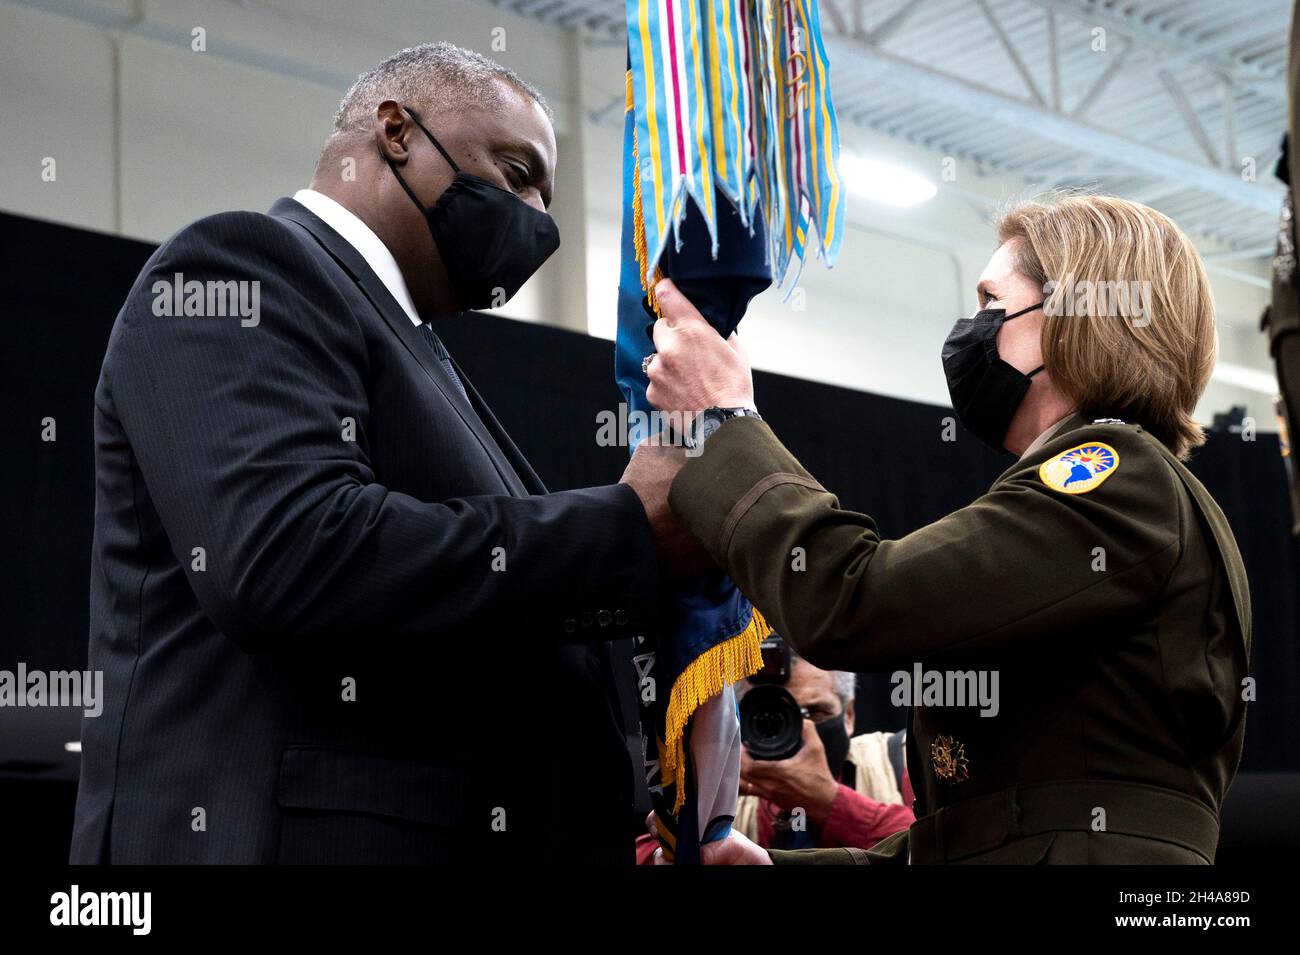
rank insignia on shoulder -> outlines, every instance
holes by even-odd
[[[932,766],[937,779],[951,783],[959,783],[969,778],[969,764],[965,751],[964,744],[947,735],[940,735],[932,741],[930,751]]]
[[[1057,456],[1046,461],[1039,467],[1039,475],[1044,484],[1056,491],[1068,494],[1080,494],[1092,491],[1117,470],[1120,459],[1115,449],[1104,443],[1089,443],[1074,447]]]

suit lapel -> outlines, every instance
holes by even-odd
[[[457,362],[452,357],[452,364],[470,396],[472,406],[479,414],[495,442],[502,452],[515,473],[521,478],[527,494],[543,494],[548,493],[544,484],[481,396],[474,387]]]
[[[523,481],[537,479],[530,468],[518,474],[476,411],[455,386],[443,365],[435,357],[404,310],[369,266],[359,251],[304,206],[290,198],[280,198],[272,207],[270,215],[288,219],[305,229],[349,274],[382,318],[479,441],[505,484],[515,496],[523,496],[529,493]],[[457,366],[463,384],[485,411],[486,407]],[[488,411],[497,432],[504,437],[504,433]],[[510,447],[516,456],[518,452],[511,442]]]

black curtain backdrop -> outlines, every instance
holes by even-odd
[[[0,295],[7,327],[0,368],[6,413],[0,419],[6,465],[0,472],[5,534],[0,559],[4,630],[0,643],[0,668],[71,669],[85,667],[89,560],[93,507],[92,401],[103,351],[116,311],[154,246],[0,213]],[[954,442],[940,440],[948,409],[759,372],[756,391],[764,416],[810,471],[839,495],[844,506],[872,514],[887,537],[900,536],[974,500],[1009,463],[960,430]],[[552,490],[614,482],[626,462],[626,448],[597,446],[597,415],[618,408],[611,343],[572,332],[488,316],[468,315],[438,327],[448,346]],[[1288,497],[1276,435],[1265,434],[1250,442],[1230,434],[1213,434],[1191,463],[1229,517],[1249,571],[1255,620],[1252,672],[1258,681],[1258,700],[1251,709],[1243,770],[1300,771],[1300,609],[1297,546],[1289,535]],[[867,675],[862,680],[858,703],[860,729],[900,727],[902,715],[888,704],[888,677]],[[57,441],[40,440],[45,418],[56,421]]]

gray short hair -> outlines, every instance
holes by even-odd
[[[841,702],[842,709],[846,709],[849,703],[855,700],[857,683],[857,677],[855,673],[835,670],[828,671],[832,678],[834,690]],[[802,660],[810,665],[816,666],[801,656],[789,641],[786,642],[787,651],[792,660]]]
[[[553,120],[551,109],[539,91],[508,68],[475,52],[447,42],[422,44],[399,51],[359,76],[344,96],[334,118],[334,133],[353,131],[364,127],[380,103],[389,98],[405,105],[414,105],[427,114],[476,108],[500,108],[504,102],[498,81],[506,81],[536,101]]]
[[[842,708],[846,708],[856,698],[857,676],[853,672],[838,671],[831,671],[836,694],[841,700]]]

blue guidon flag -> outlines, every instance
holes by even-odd
[[[809,249],[833,266],[844,229],[844,196],[838,169],[839,139],[816,0],[626,0],[628,51],[624,148],[622,259],[619,289],[615,376],[628,404],[628,421],[643,422],[627,436],[631,449],[648,436],[653,419],[641,360],[655,350],[650,332],[658,312],[652,288],[661,277],[670,277],[724,338],[737,327],[752,297],[775,282],[793,288]],[[700,845],[728,835],[736,808],[741,747],[733,684],[761,667],[760,641],[770,632],[764,620],[728,577],[717,573],[675,586],[667,596],[661,640],[639,637],[636,653],[647,778],[656,812],[659,842],[667,859],[677,863],[698,862]]]

